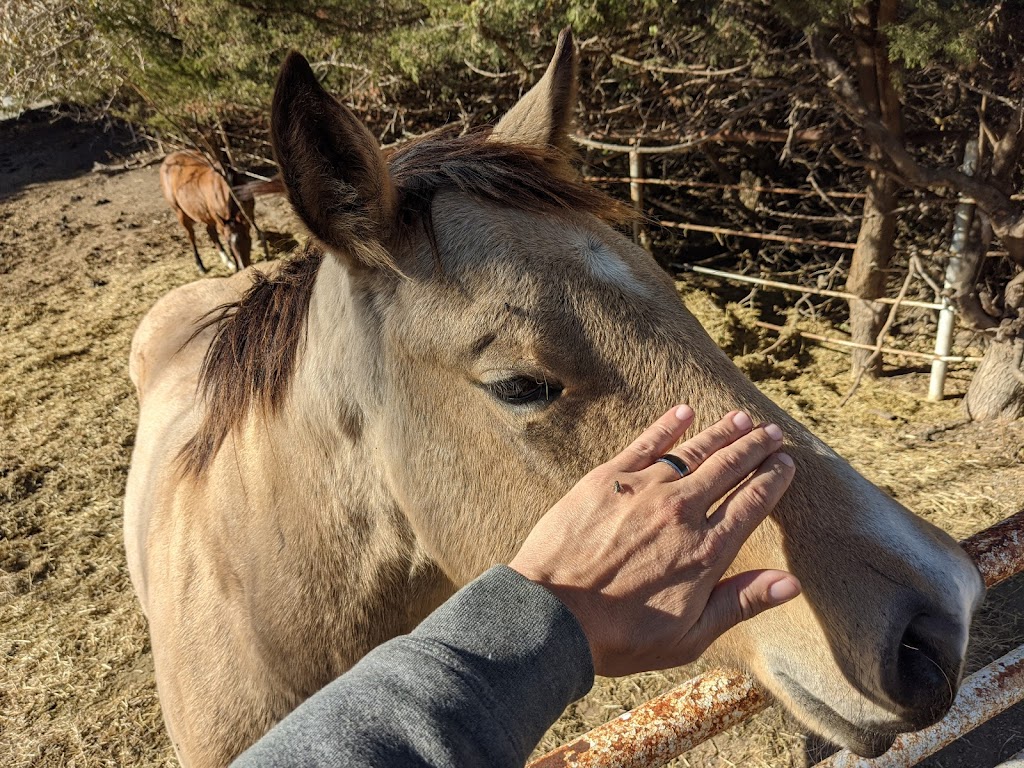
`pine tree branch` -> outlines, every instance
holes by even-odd
[[[892,167],[906,183],[914,187],[938,191],[954,191],[973,198],[991,220],[993,230],[1001,239],[1024,238],[1024,212],[1003,192],[992,185],[971,177],[951,168],[935,168],[921,164],[908,152],[902,141],[884,126],[879,119],[870,113],[862,101],[849,75],[820,35],[811,33],[808,37],[812,56],[827,77],[829,86],[839,104],[850,119],[863,130],[869,141],[881,150]]]

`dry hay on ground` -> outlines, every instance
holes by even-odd
[[[125,365],[131,335],[141,315],[164,292],[196,277],[185,239],[160,196],[155,167],[110,177],[87,174],[60,179],[47,145],[22,134],[0,147],[0,168],[24,170],[19,186],[0,199],[0,513],[0,647],[4,655],[0,688],[0,765],[20,768],[29,766],[174,765],[173,755],[160,720],[145,625],[128,581],[121,540],[121,502],[138,410]],[[848,385],[845,355],[807,346],[798,360],[758,365],[762,389],[847,455],[865,475],[954,535],[963,536],[1017,510],[1024,498],[1024,425],[958,427],[929,436],[931,429],[958,420],[956,399],[935,405],[921,401],[925,383],[919,373],[864,386],[848,407],[836,409]],[[805,763],[804,735],[790,719],[775,708],[680,760],[679,765],[791,766]],[[572,706],[544,740],[547,747],[600,723],[667,688],[684,674],[673,671],[598,682],[592,694]],[[690,291],[692,307],[715,333],[736,332],[737,313],[726,317],[702,292]],[[281,204],[260,202],[256,216],[271,230],[291,227]],[[1021,634],[1021,625],[1007,622],[984,633],[986,644],[998,646]],[[25,187],[34,168],[53,181]],[[967,373],[959,372],[953,384],[963,390]],[[208,244],[203,257],[219,264]],[[76,128],[72,137],[89,138]]]

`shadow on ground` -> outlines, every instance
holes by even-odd
[[[0,121],[0,201],[24,191],[27,186],[74,178],[90,172],[95,162],[106,163],[124,157],[141,148],[124,125],[107,119],[76,119],[76,115],[69,110],[58,110],[48,108],[26,112],[16,118]]]

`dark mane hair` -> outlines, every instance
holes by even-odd
[[[186,474],[197,476],[207,467],[226,438],[255,405],[272,413],[278,409],[287,393],[299,345],[305,331],[305,322],[313,285],[323,256],[323,251],[310,242],[300,255],[291,259],[271,278],[256,269],[252,274],[253,284],[238,301],[217,306],[203,317],[187,343],[212,326],[216,329],[200,370],[198,388],[206,408],[200,427],[183,448],[179,458]]]
[[[216,329],[200,370],[198,389],[206,409],[198,432],[186,443],[179,457],[186,475],[199,476],[208,466],[227,437],[255,407],[271,415],[279,410],[289,390],[300,341],[304,338],[308,308],[316,275],[324,256],[323,247],[312,239],[300,255],[290,260],[272,277],[253,271],[253,284],[238,301],[218,306],[202,318],[190,342],[209,327]],[[542,148],[488,141],[488,130],[456,135],[451,131],[441,131],[394,149],[387,161],[400,204],[401,238],[422,227],[434,243],[430,205],[438,190],[452,188],[485,201],[533,213],[585,212],[617,225],[631,218],[632,210],[598,190],[583,183],[563,153],[555,148]]]

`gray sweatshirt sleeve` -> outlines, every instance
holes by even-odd
[[[587,692],[593,684],[593,668],[588,643],[575,617],[553,594],[505,566],[496,566],[459,591],[409,635],[395,638],[372,651],[350,670],[309,699],[236,760],[234,766],[376,766],[402,768],[409,766],[521,767],[546,730],[570,703]]]

